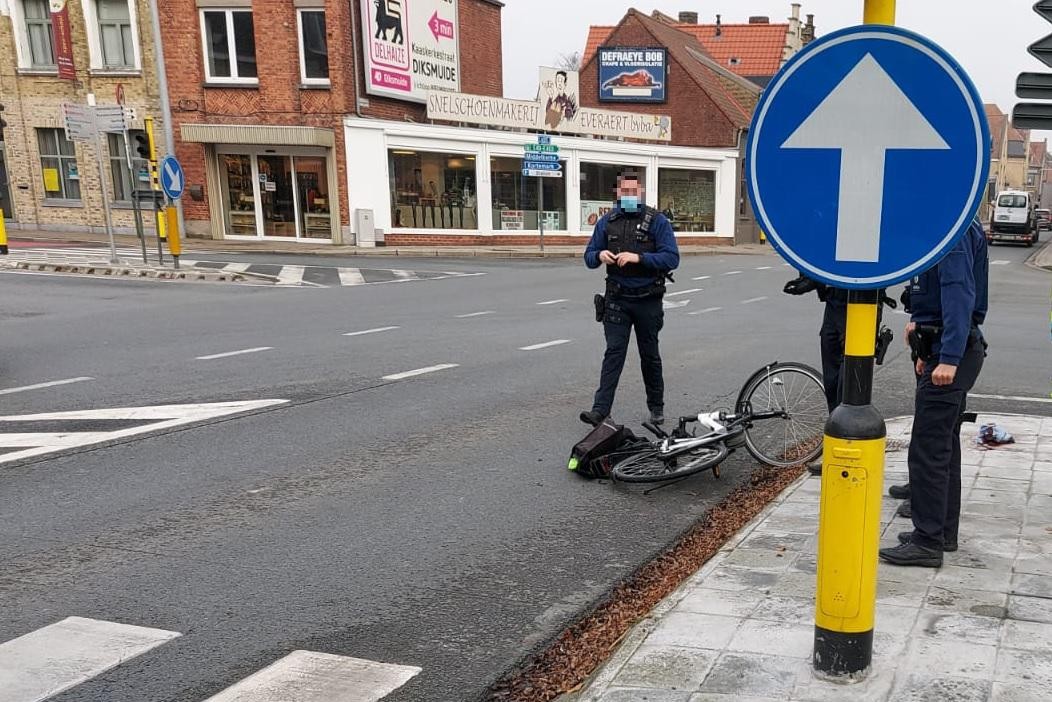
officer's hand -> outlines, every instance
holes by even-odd
[[[628,252],[622,252],[616,256],[617,266],[623,267],[629,264],[641,263],[641,255],[639,254]]]
[[[617,260],[613,253],[608,250],[604,250],[599,253],[599,261],[604,264],[611,265],[615,264]]]
[[[916,359],[915,364],[915,369],[916,375],[920,376],[923,375],[926,366],[924,360],[920,359]]]
[[[910,346],[909,339],[911,333],[915,330],[916,326],[916,322],[908,322],[905,327],[904,336],[904,341],[907,348],[911,347]],[[920,372],[917,373],[920,374]]]
[[[939,364],[932,373],[932,381],[935,386],[946,386],[950,385],[954,382],[957,369],[957,367],[949,364]]]

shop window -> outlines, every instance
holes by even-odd
[[[675,232],[713,232],[715,220],[715,171],[660,168],[658,175],[658,207],[671,220]]]
[[[45,195],[45,199],[58,200],[81,200],[80,177],[73,143],[66,137],[64,129],[46,128],[38,128],[37,133]]]
[[[646,183],[646,169],[641,167],[590,163],[581,163],[580,178],[581,206],[581,226],[586,229],[594,227],[600,218],[613,208],[616,198],[617,177],[625,171],[634,171],[638,176],[641,183]],[[648,199],[647,204],[652,204]]]
[[[125,148],[125,140],[121,134],[107,134],[112,186],[112,196],[114,201],[130,204],[134,190],[147,190],[151,189],[148,162],[136,156],[132,159],[130,172],[127,157],[127,152]],[[129,130],[128,135],[129,143],[134,143],[137,136],[146,135],[142,130]]]
[[[389,150],[392,205],[392,221],[395,228],[457,229],[478,230],[478,205],[477,201],[475,157],[470,155],[421,152],[403,149]]]
[[[298,186],[298,201],[302,214],[301,229],[303,237],[328,239],[332,238],[331,217],[331,208],[327,176],[326,159],[321,157],[297,157],[293,158]]]
[[[201,12],[204,42],[206,78],[208,81],[257,83],[258,79],[256,60],[256,50],[252,12],[244,10],[205,10]]]
[[[523,176],[521,158],[491,158],[491,181],[493,212],[493,228],[497,231],[538,230],[539,193],[538,180],[543,188],[544,210],[543,218],[545,231],[567,230],[567,206],[565,181],[561,178],[542,178]],[[565,172],[565,161],[562,166]]]
[[[300,10],[298,14],[300,35],[301,80],[307,84],[329,84],[329,72],[325,18],[324,10]]]
[[[254,182],[252,156],[247,155],[234,154],[221,156],[221,173],[228,202],[227,217],[227,231],[233,236],[257,236],[256,202],[254,191]]]
[[[47,0],[23,0],[23,6],[26,35],[26,43],[28,47],[30,67],[34,69],[53,69],[57,66],[53,48],[53,30],[49,4]]]
[[[96,9],[103,68],[121,68],[130,69],[135,67],[135,59],[133,43],[133,33],[128,0],[97,0]]]

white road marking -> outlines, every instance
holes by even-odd
[[[77,617],[71,617],[0,644],[0,698],[5,702],[40,702],[67,690],[179,636],[177,632]]]
[[[762,267],[758,267],[754,270],[762,271],[767,270],[771,270],[772,266],[760,266]]]
[[[484,311],[466,314],[456,316],[457,319],[464,319],[485,316],[495,314],[495,311],[489,310],[491,311]]]
[[[543,349],[566,344],[571,343],[571,340],[564,339],[560,339],[524,347],[521,347],[520,350],[525,351],[531,351]]]
[[[726,276],[729,276],[741,274],[742,271],[728,271],[730,272],[726,272],[722,275]]]
[[[458,364],[441,364],[428,367],[385,376],[381,379],[389,381],[395,381],[409,378],[427,374],[458,367]]]
[[[281,268],[277,276],[278,285],[293,285],[297,286],[303,283],[303,278],[306,268],[305,266],[286,265]]]
[[[693,281],[698,281],[707,280],[711,278],[711,276],[705,275],[701,276],[700,276],[692,278]]]
[[[138,426],[105,432],[94,432],[0,433],[0,448],[20,448],[24,450],[0,454],[0,463],[33,457],[42,454],[120,439],[215,418],[247,412],[287,403],[284,399],[124,408],[69,411],[26,415],[0,416],[0,430],[9,422],[118,420],[140,420],[147,423]]]
[[[557,300],[552,300],[541,302],[535,303],[539,306],[553,305],[567,302],[570,300],[564,299],[555,299]]]
[[[403,270],[392,270],[391,273],[399,280],[417,280],[419,279],[413,271]]]
[[[666,294],[665,296],[666,298],[701,292],[704,290],[700,288],[696,288],[694,289],[689,289]]]
[[[353,286],[362,285],[366,283],[365,279],[359,268],[338,268],[338,273],[341,286]]]
[[[344,334],[344,336],[352,337],[372,334],[395,330],[401,328],[397,326],[386,326],[388,327],[383,327],[348,333]]]
[[[687,313],[691,316],[694,316],[719,311],[723,309],[722,307],[711,307],[698,311]]]
[[[684,307],[690,304],[691,300],[687,300],[679,301],[675,301],[663,300],[663,309],[675,309]]]
[[[197,357],[195,360],[212,360],[236,356],[261,352],[266,351],[273,350],[273,347],[259,347],[255,348],[252,348]]]
[[[299,702],[376,702],[400,687],[422,671],[418,667],[389,664],[329,654],[300,650],[292,653],[219,693],[204,702],[285,702],[292,700]]]
[[[4,389],[0,389],[0,395],[7,395],[22,392],[76,383],[95,380],[91,377],[78,377],[67,379],[40,383],[27,386],[10,388]]]
[[[1015,402],[1031,403],[1052,404],[1052,398],[1045,398],[1018,396],[1010,396],[983,394],[969,393],[969,398],[973,398],[1008,401]]]
[[[751,304],[763,301],[768,299],[767,295],[759,297],[748,299],[741,302],[742,306],[743,305]]]
[[[222,270],[230,272],[247,272],[250,267],[251,267],[252,263],[228,263],[223,266]]]
[[[990,265],[1006,265],[1010,264],[1010,261],[1006,260],[994,260],[996,261],[991,261]]]

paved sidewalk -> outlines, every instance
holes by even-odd
[[[823,701],[1046,702],[1052,698],[1052,418],[980,415],[980,423],[994,421],[1014,434],[1018,443],[985,451],[975,445],[976,425],[966,425],[962,433],[964,482],[960,551],[947,555],[941,570],[880,565],[873,669],[867,681],[850,687],[816,680],[811,673],[819,478],[800,479],[632,631],[584,691],[568,699],[585,702],[749,702],[793,700]],[[898,502],[886,497],[882,507],[882,546],[896,543],[896,534],[912,525],[893,514]],[[906,481],[906,448],[888,453],[885,486]],[[892,445],[907,445],[911,418],[888,421]]]

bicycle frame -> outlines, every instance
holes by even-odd
[[[784,411],[776,411],[753,413],[751,407],[747,406],[742,414],[732,415],[719,414],[724,431],[714,429],[701,437],[689,436],[686,432],[687,424],[700,422],[699,417],[681,417],[672,435],[663,435],[657,448],[660,455],[664,458],[671,458],[696,449],[740,436],[755,421],[778,418],[785,418],[788,414]]]

